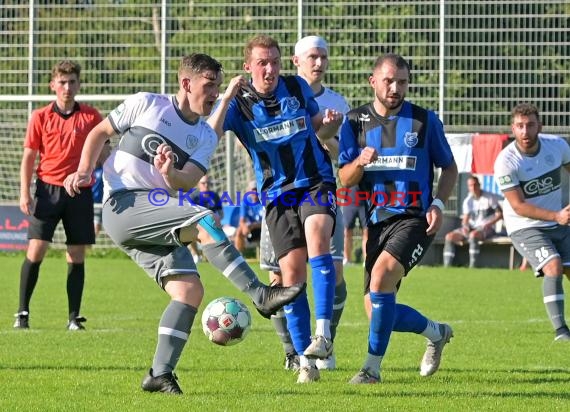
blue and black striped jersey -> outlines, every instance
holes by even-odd
[[[273,200],[286,191],[310,187],[320,182],[335,182],[330,158],[318,140],[310,119],[319,112],[319,107],[307,82],[298,76],[280,76],[277,87],[271,95],[263,95],[256,92],[252,87],[242,88],[230,103],[225,119],[223,129],[234,132],[249,154],[253,162],[259,191],[262,202]]]
[[[350,111],[346,116],[341,128],[339,148],[339,167],[342,167],[357,158],[364,147],[374,147],[378,153],[378,159],[364,168],[364,174],[360,184],[360,189],[368,192],[370,196],[368,200],[368,221],[372,224],[382,221],[394,215],[403,213],[421,216],[425,214],[432,201],[432,191],[434,176],[434,168],[446,168],[453,163],[453,155],[445,136],[442,124],[435,113],[405,101],[397,115],[383,118],[375,111],[372,102]]]

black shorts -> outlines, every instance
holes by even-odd
[[[361,228],[366,227],[366,204],[358,205],[350,204],[352,205],[342,206],[343,220],[344,228],[354,230],[357,219],[359,220],[359,224]]]
[[[384,250],[388,252],[404,267],[405,275],[414,267],[419,263],[433,240],[434,236],[429,236],[425,233],[428,226],[425,217],[419,217],[407,215],[397,215],[386,220],[368,227],[368,239],[366,245],[367,256],[366,257],[364,279],[364,292],[366,295],[369,291],[371,278],[371,272],[374,265],[380,254]]]
[[[62,221],[66,236],[66,245],[86,245],[95,243],[93,198],[91,188],[84,188],[74,197],[70,197],[63,187],[49,184],[37,179],[35,195],[35,209],[33,214],[30,218],[30,225],[28,229],[28,239],[38,239],[52,242],[57,224]]]
[[[266,206],[266,221],[277,261],[291,250],[307,246],[303,225],[307,217],[316,214],[326,214],[336,220],[336,186],[331,183],[321,183],[309,188],[301,188],[284,193]],[[330,236],[334,232],[334,226]]]

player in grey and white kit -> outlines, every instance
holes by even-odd
[[[295,46],[295,53],[292,59],[293,63],[297,68],[297,74],[306,80],[315,94],[315,98],[322,112],[327,108],[334,109],[343,114],[347,113],[350,108],[345,98],[338,93],[322,85],[322,81],[328,67],[328,46],[325,40],[318,36],[306,36],[298,41]],[[334,296],[333,316],[331,320],[331,338],[334,342],[337,327],[343,312],[347,294],[346,285],[343,274],[343,254],[344,248],[343,225],[343,217],[341,208],[337,208],[335,227],[330,247],[336,274],[335,297]],[[268,229],[264,217],[260,242],[260,265],[262,269],[270,271],[270,284],[282,285],[282,280],[278,262],[275,256]],[[285,369],[295,370],[299,369],[299,360],[287,328],[287,320],[282,309],[270,318],[282,343],[285,354]],[[334,165],[338,156],[338,137],[326,140],[325,144]],[[318,359],[316,363],[317,369],[336,369],[336,358],[334,353],[325,359]]]
[[[455,245],[463,245],[466,240],[469,245],[469,267],[473,268],[477,267],[478,259],[480,254],[479,241],[492,237],[496,234],[494,227],[498,221],[502,219],[502,210],[500,204],[500,198],[496,194],[482,190],[480,184],[479,179],[475,176],[469,176],[467,179],[468,196],[464,199],[462,206],[462,226],[449,232],[445,236],[445,241],[443,253],[443,262],[446,267],[451,265],[455,256]]]
[[[105,195],[103,201],[103,224],[107,233],[171,298],[159,322],[158,341],[152,367],[142,382],[143,391],[182,394],[173,372],[188,338],[199,306],[203,298],[204,290],[193,259],[187,245],[197,238],[208,261],[221,271],[235,286],[249,296],[260,313],[266,317],[296,298],[304,289],[304,284],[295,285],[291,288],[269,287],[261,283],[241,255],[225,236],[213,212],[190,201],[190,190],[206,172],[218,141],[217,135],[201,117],[209,114],[218,96],[223,77],[221,64],[203,53],[182,57],[178,73],[179,91],[173,96],[145,93],[139,93],[129,97],[94,128],[87,138],[77,172],[66,178],[65,187],[71,196],[89,184],[96,160],[106,140],[116,134],[122,135],[119,144],[104,164]]]
[[[570,278],[570,204],[561,209],[563,203],[561,185],[561,167],[570,173],[570,146],[563,138],[540,136],[541,126],[537,107],[527,103],[522,103],[513,108],[511,128],[516,140],[504,148],[495,161],[495,179],[505,197],[503,208],[504,223],[515,248],[532,266],[537,277],[543,276],[543,299],[546,309],[555,331],[555,341],[570,341],[570,333],[564,317],[564,307],[563,274]]]

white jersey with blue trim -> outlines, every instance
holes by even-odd
[[[520,186],[526,202],[541,208],[557,211],[562,208],[561,167],[570,164],[570,147],[564,139],[556,136],[545,136],[539,135],[539,148],[537,154],[529,155],[520,152],[514,141],[505,147],[499,154],[494,164],[495,180],[502,192],[510,191]],[[536,227],[547,227],[556,226],[556,222],[532,219],[518,215],[506,199],[503,205],[503,216],[508,235],[523,228]]]

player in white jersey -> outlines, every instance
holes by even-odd
[[[325,40],[317,36],[306,36],[297,42],[295,46],[295,53],[292,59],[293,63],[297,68],[297,74],[306,80],[315,94],[315,98],[322,113],[327,109],[334,109],[343,114],[347,113],[350,108],[345,98],[340,94],[322,85],[322,81],[328,67],[328,46]],[[343,274],[343,252],[344,248],[343,227],[343,218],[341,208],[337,208],[334,233],[331,239],[331,249],[336,275],[335,297],[331,322],[331,341],[335,338],[336,330],[344,308],[347,292]],[[281,309],[271,319],[285,351],[285,369],[299,370],[299,358],[294,348],[287,326],[287,321],[284,313]],[[262,227],[260,265],[262,269],[270,271],[270,284],[282,285],[282,280],[278,262],[274,253],[266,223],[264,218]],[[335,166],[338,155],[338,137],[327,140],[324,144]],[[334,353],[325,359],[318,359],[316,363],[317,369],[336,369],[336,359]]]
[[[452,263],[455,256],[455,245],[462,245],[468,240],[470,257],[469,268],[477,267],[479,254],[480,254],[479,241],[486,239],[495,235],[495,226],[502,218],[502,211],[499,202],[500,199],[498,195],[482,190],[478,178],[470,175],[467,179],[468,196],[464,200],[462,206],[462,216],[461,227],[454,229],[446,234],[443,255],[444,266],[449,267]]]
[[[503,212],[506,228],[517,251],[531,264],[537,276],[543,276],[543,301],[555,332],[555,341],[570,341],[570,333],[564,317],[564,307],[563,274],[570,278],[570,206],[567,199],[562,199],[561,168],[570,173],[570,147],[564,139],[556,137],[547,137],[539,135],[542,127],[537,108],[529,103],[521,103],[512,110],[512,122],[511,127],[515,140],[502,150],[494,163],[495,179],[505,197]]]
[[[87,137],[77,172],[67,177],[64,183],[67,192],[73,196],[90,183],[96,161],[106,140],[116,134],[121,136],[120,142],[104,165],[105,196],[103,210],[103,224],[107,233],[117,245],[131,257],[171,298],[159,322],[158,341],[151,369],[142,382],[142,389],[149,392],[182,393],[173,372],[189,337],[190,331],[204,294],[204,289],[187,245],[198,237],[207,260],[217,268],[239,289],[250,297],[258,310],[267,317],[284,305],[295,299],[304,289],[304,285],[296,285],[292,288],[271,288],[261,283],[243,258],[226,237],[212,211],[190,201],[191,190],[206,172],[218,141],[216,133],[201,117],[209,114],[218,96],[223,77],[221,64],[206,54],[193,54],[182,58],[178,72],[179,92],[171,96],[147,93],[139,93],[128,98],[92,130]]]

